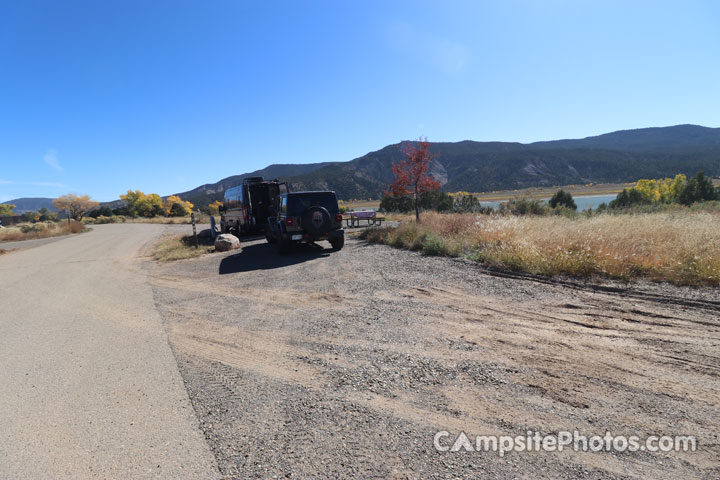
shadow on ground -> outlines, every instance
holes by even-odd
[[[312,260],[329,256],[331,251],[319,245],[305,244],[295,245],[293,250],[286,254],[280,254],[275,246],[267,243],[256,243],[248,246],[244,246],[241,252],[222,259],[219,268],[220,275],[261,270],[267,270],[285,267]]]

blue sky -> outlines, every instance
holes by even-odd
[[[72,191],[107,202],[130,188],[166,195],[275,163],[346,161],[400,140],[426,136],[432,141],[484,140],[529,141],[582,137],[621,129],[691,123],[717,127],[720,110],[720,2],[604,1],[379,1],[112,1],[0,1],[0,201],[23,196],[55,196]]]

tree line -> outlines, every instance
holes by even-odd
[[[644,205],[669,204],[679,204],[688,206],[701,202],[720,200],[720,187],[714,188],[711,178],[705,176],[701,170],[697,175],[689,180],[682,174],[678,174],[674,178],[656,179],[643,179],[638,181],[634,187],[624,189],[607,207],[613,209],[618,209]]]
[[[433,156],[429,151],[430,143],[425,139],[420,139],[415,142],[404,142],[400,147],[406,159],[392,165],[394,179],[382,197],[379,207],[381,211],[408,213],[414,210],[416,221],[420,221],[420,211],[427,210],[446,212],[492,213],[492,207],[483,207],[477,197],[469,193],[450,194],[440,190],[440,184],[434,180],[429,172],[429,166]],[[685,175],[679,174],[672,178],[653,180],[643,179],[638,181],[634,187],[624,189],[609,205],[602,203],[597,210],[620,209],[643,205],[674,204],[689,206],[696,203],[720,200],[720,187],[714,187],[711,179],[701,171],[689,181]],[[543,215],[542,214],[572,212],[577,211],[577,206],[571,194],[560,188],[545,205],[541,200],[522,198],[512,199],[501,204],[498,210],[502,213]]]

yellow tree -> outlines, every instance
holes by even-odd
[[[152,217],[165,214],[165,208],[161,197],[156,193],[146,194],[138,190],[128,190],[126,194],[119,197],[126,202],[128,209],[133,216]]]
[[[143,216],[148,217],[152,217],[165,214],[164,205],[161,197],[157,194],[152,193],[146,195],[144,199],[140,202],[139,209],[139,213]]]
[[[72,218],[79,221],[84,217],[87,212],[98,206],[99,203],[90,199],[89,195],[79,196],[71,193],[59,197],[53,200],[52,202],[56,209],[63,211],[67,210]]]
[[[186,216],[190,214],[194,205],[188,201],[183,201],[179,196],[172,195],[167,198],[164,203],[164,208],[167,216]]]
[[[138,207],[140,202],[145,198],[145,194],[141,191],[137,190],[128,190],[125,195],[120,195],[121,199],[126,202],[128,210],[132,216],[138,215]]]
[[[13,211],[16,207],[15,205],[9,204],[0,204],[0,215],[14,215]]]
[[[640,179],[637,183],[634,189],[639,192],[647,203],[654,203],[659,202],[661,198],[657,180],[645,179]]]
[[[676,202],[680,194],[683,190],[688,180],[684,174],[677,174],[673,179],[667,178],[659,181],[659,188],[661,200],[664,203],[671,203]]]
[[[213,202],[209,204],[208,203],[207,210],[210,215],[217,215],[219,212],[220,207],[224,204],[223,203],[217,200]]]

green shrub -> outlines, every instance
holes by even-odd
[[[113,211],[110,207],[106,206],[102,206],[95,209],[90,212],[86,215],[93,218],[97,218],[102,216],[107,217],[111,216],[113,215]]]
[[[381,200],[379,209],[384,212],[391,212],[408,213],[415,209],[413,199],[409,196],[399,196],[385,195]]]
[[[423,236],[421,245],[421,249],[422,253],[426,255],[441,256],[448,256],[448,249],[445,240],[441,237],[437,235],[431,233]]]
[[[93,224],[106,224],[121,223],[125,223],[127,219],[125,216],[117,215],[113,215],[107,216],[101,215],[96,218],[92,219],[83,219],[84,223]]]
[[[500,204],[500,213],[509,213],[515,215],[546,215],[548,212],[548,208],[539,200],[524,198],[516,198]]]
[[[559,207],[573,210],[577,210],[577,206],[571,194],[560,189],[553,195],[549,201],[550,207],[554,209]]]
[[[22,233],[39,232],[43,231],[47,229],[47,225],[43,223],[35,223],[33,224],[21,224],[19,227]]]
[[[453,200],[452,211],[455,213],[470,213],[489,214],[493,213],[493,208],[491,207],[482,206],[479,200],[476,196],[469,194],[462,194],[454,197]]]
[[[452,210],[453,206],[453,198],[447,193],[440,190],[430,190],[420,194],[419,199],[419,206],[421,210],[429,210],[439,212],[447,212]]]
[[[697,202],[712,201],[718,199],[718,192],[713,188],[712,181],[708,176],[707,178],[701,170],[695,177],[689,180],[679,195],[678,202],[684,205],[691,205]]]
[[[420,210],[425,211],[447,212],[453,210],[453,199],[448,193],[438,190],[434,190],[424,192],[420,194],[418,203]],[[408,213],[414,211],[415,207],[413,196],[401,196],[385,195],[381,200],[379,209],[384,212],[391,212]]]

